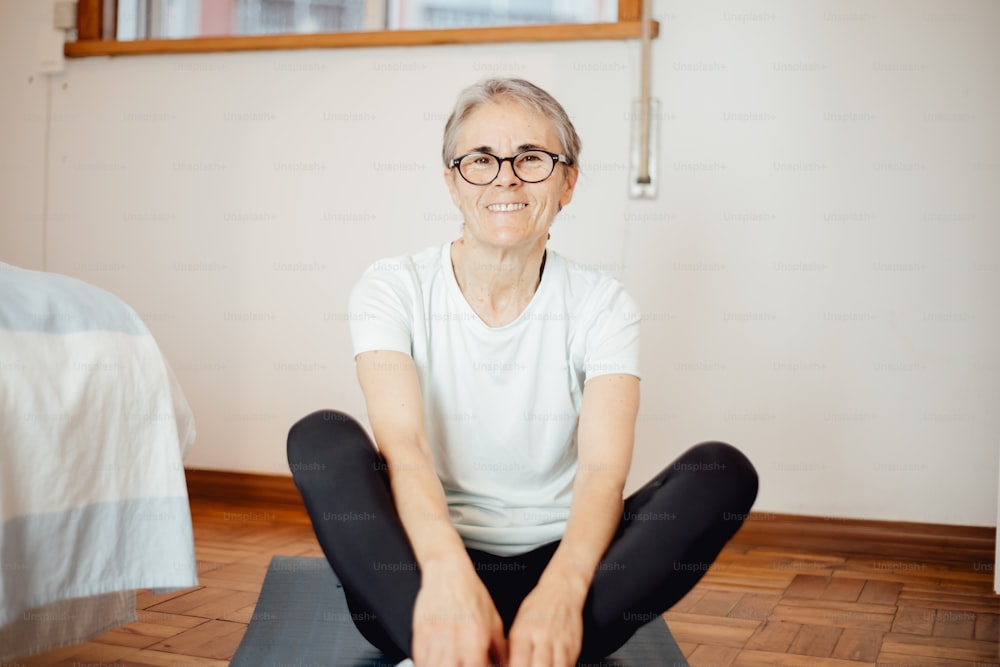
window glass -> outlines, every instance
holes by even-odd
[[[356,31],[436,29],[566,23],[615,23],[617,19],[617,0],[118,0],[117,39],[121,41],[148,39]]]

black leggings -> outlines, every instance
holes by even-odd
[[[601,659],[618,649],[641,626],[654,619],[680,600],[700,579],[726,543],[740,527],[757,495],[758,481],[754,467],[740,451],[724,443],[709,442],[693,447],[625,500],[623,515],[616,533],[597,570],[583,610],[584,636],[581,659]],[[295,423],[288,436],[288,459],[295,483],[303,498],[320,545],[343,586],[353,620],[363,635],[393,661],[401,660],[411,653],[412,614],[421,579],[416,560],[395,508],[385,463],[362,426],[346,413],[320,410]],[[508,631],[522,599],[531,591],[558,545],[558,541],[517,556],[503,557],[472,549],[467,550]]]

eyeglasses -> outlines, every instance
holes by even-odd
[[[474,185],[487,185],[493,182],[499,175],[503,162],[510,161],[514,172],[518,179],[527,183],[537,183],[545,180],[551,176],[557,162],[570,163],[566,156],[541,150],[528,150],[509,157],[501,158],[486,152],[474,152],[452,159],[448,168],[457,168],[464,180]]]

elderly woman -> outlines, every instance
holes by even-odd
[[[625,290],[614,278],[574,263],[545,247],[555,215],[572,201],[581,142],[563,107],[546,92],[524,80],[495,78],[463,90],[444,131],[444,180],[465,221],[459,239],[371,265],[351,293],[350,322],[358,375],[375,440],[351,416],[333,411],[314,412],[293,426],[288,437],[288,459],[323,550],[343,586],[355,624],[391,660],[411,659],[419,667],[465,667],[499,663],[519,667],[570,667],[579,659],[598,659],[615,651],[643,624],[658,617],[696,584],[741,523],[757,495],[757,476],[750,462],[730,445],[706,442],[689,450],[623,501],[623,491],[631,460],[639,398],[638,309]]]

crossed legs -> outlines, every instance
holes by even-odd
[[[654,619],[683,597],[700,579],[726,543],[740,527],[757,494],[757,475],[749,461],[735,447],[712,441],[691,448],[625,500],[623,516],[618,529],[596,573],[585,605],[582,658],[598,659],[615,651],[641,626]],[[410,653],[413,605],[420,586],[419,568],[395,508],[385,464],[362,426],[349,416],[337,411],[318,411],[295,423],[288,436],[288,462],[322,549],[343,586],[353,618],[361,633],[392,660],[400,660]],[[534,586],[559,543],[552,543],[518,556],[504,557],[469,549],[469,554],[509,630],[520,602]]]

